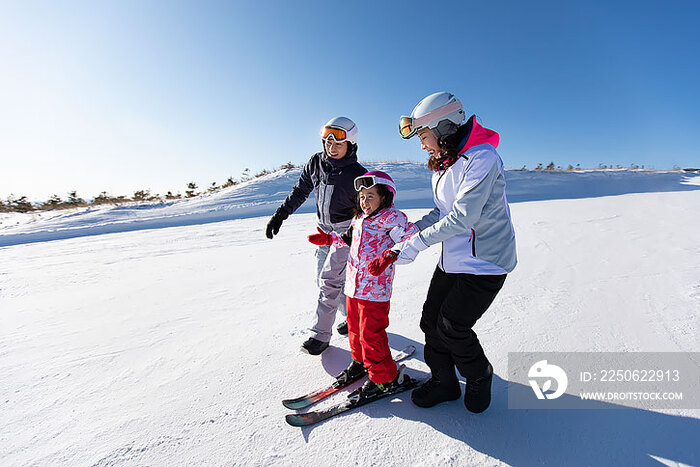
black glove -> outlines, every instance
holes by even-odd
[[[288,218],[289,214],[284,210],[280,207],[271,218],[268,223],[266,229],[266,234],[267,238],[272,239],[274,235],[277,235],[282,224],[284,220]]]
[[[345,243],[349,246],[351,246],[352,242],[352,236],[353,228],[351,225],[348,230],[345,233],[341,234],[341,237]]]

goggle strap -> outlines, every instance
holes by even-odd
[[[397,191],[394,183],[387,179],[379,177],[372,175],[365,175],[356,178],[354,183],[356,191],[360,192],[359,191],[363,188],[371,188],[378,184],[383,184],[393,188],[395,192]],[[366,185],[362,183],[363,179],[367,179],[371,180],[371,185]]]

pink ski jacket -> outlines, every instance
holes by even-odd
[[[392,285],[394,274],[394,264],[389,265],[381,275],[375,276],[369,272],[368,265],[373,259],[378,258],[388,249],[395,244],[388,232],[397,227],[404,231],[393,237],[404,241],[418,233],[418,229],[414,224],[409,222],[407,216],[392,205],[369,217],[365,214],[352,220],[352,238],[346,271],[346,278],[344,291],[347,296],[371,301],[384,302],[390,300],[392,292]],[[348,247],[339,234],[332,232],[333,246],[339,248]]]

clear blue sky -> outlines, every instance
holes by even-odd
[[[203,186],[249,170],[271,169],[290,161],[300,165],[321,148],[317,130],[329,118],[344,114],[358,123],[360,160],[426,160],[416,140],[404,141],[397,134],[397,121],[424,96],[443,89],[454,93],[487,126],[501,133],[500,153],[508,168],[535,167],[538,162],[587,166],[637,164],[660,169],[700,165],[700,1],[642,2],[362,2],[187,2],[133,1],[0,2],[0,196],[27,195],[38,200],[75,189],[88,199],[105,189],[115,196],[150,187],[154,192],[183,191],[188,180]]]

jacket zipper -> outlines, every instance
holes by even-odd
[[[446,170],[444,170],[440,175],[436,183],[434,193],[435,191],[435,198],[438,199],[438,192],[437,194],[439,183],[446,172]],[[441,242],[441,255],[440,262],[442,266],[442,270],[445,271],[444,256],[444,242]]]
[[[471,229],[472,233],[472,256],[475,257],[476,257],[476,251],[475,247],[476,239],[476,234],[474,229]]]
[[[360,267],[360,246],[362,243],[362,236],[364,232],[365,225],[364,224],[364,218],[360,223],[359,237],[357,244],[358,251],[357,256],[357,268],[355,278],[355,289],[353,293],[353,297],[357,295],[359,288],[359,281],[361,272]]]

